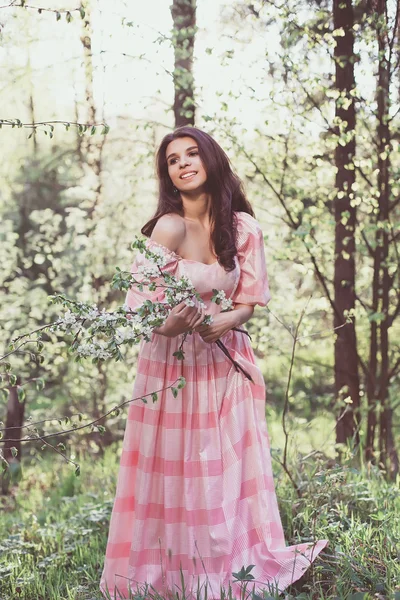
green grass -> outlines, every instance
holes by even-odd
[[[353,468],[350,464],[325,468],[326,455],[316,453],[305,460],[297,448],[302,447],[307,452],[318,446],[315,436],[321,427],[299,427],[296,444],[291,444],[290,467],[301,485],[302,497],[298,498],[278,463],[274,461],[275,481],[287,544],[314,539],[329,538],[329,545],[301,580],[289,588],[284,594],[285,598],[355,600],[371,598],[400,600],[400,498],[398,486],[386,482],[377,469]],[[109,518],[115,491],[118,466],[119,447],[109,447],[103,457],[75,457],[81,465],[81,477],[76,477],[71,466],[61,463],[58,456],[39,456],[30,464],[24,467],[22,480],[9,497],[0,498],[0,600],[104,600],[98,588],[104,558]],[[282,446],[282,435],[278,424],[269,418],[269,426],[274,454],[278,455]]]

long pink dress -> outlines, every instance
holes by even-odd
[[[256,565],[251,572],[255,579],[246,590],[268,588],[281,591],[300,577],[327,544],[327,540],[286,546],[275,492],[265,412],[265,385],[247,334],[231,331],[221,338],[233,358],[243,366],[254,380],[253,384],[239,371],[215,343],[205,343],[197,332],[187,336],[184,346],[185,360],[172,357],[183,337],[170,338],[154,333],[150,342],[141,341],[133,397],[140,398],[130,403],[100,590],[109,592],[112,598],[126,598],[146,582],[162,594],[181,590],[181,571],[184,577],[187,596],[195,598],[197,588],[207,586],[208,598],[220,598],[220,586],[232,588],[232,596],[239,598],[240,586],[233,581],[232,572],[238,572],[243,566]],[[228,274],[218,262],[208,265],[184,258],[152,240],[146,240],[147,247],[162,249],[169,260],[163,270],[179,276],[187,274],[212,314],[219,312],[221,307],[210,300],[213,288],[221,289],[236,303],[265,306],[270,299],[262,231],[256,219],[244,212],[238,212],[238,231],[236,269]],[[139,291],[135,286],[127,293],[127,304],[134,310],[147,298],[162,301],[162,292]],[[143,395],[173,384],[180,375],[187,380],[175,399],[170,389],[159,393],[157,402],[144,404],[140,399]],[[131,269],[135,274],[139,265],[146,263],[145,255],[138,253]]]

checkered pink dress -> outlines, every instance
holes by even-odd
[[[247,335],[231,330],[221,338],[233,358],[244,367],[254,380],[253,384],[236,368],[215,343],[205,343],[197,332],[187,337],[184,346],[185,358],[182,362],[173,356],[183,337],[170,338],[153,333],[151,342],[141,341],[133,396],[140,399],[130,403],[100,590],[109,592],[112,598],[129,598],[129,588],[133,592],[146,582],[163,595],[181,590],[181,569],[188,596],[194,598],[198,589],[207,586],[208,598],[220,598],[220,586],[232,587],[233,597],[239,597],[239,585],[233,582],[232,573],[251,565],[256,590],[269,587],[281,591],[298,579],[326,545],[326,540],[286,547],[274,486],[269,440],[265,416],[265,384]],[[208,265],[184,258],[151,240],[145,241],[149,248],[160,247],[169,259],[163,269],[178,276],[186,274],[191,280],[212,314],[219,312],[221,307],[210,301],[213,288],[222,289],[236,303],[265,306],[270,299],[266,268],[262,231],[257,221],[247,213],[239,212],[236,269],[228,274],[218,262]],[[160,393],[157,402],[145,404],[140,400],[141,396],[173,384],[180,375],[186,378],[186,384],[175,399],[170,389]],[[162,292],[139,291],[135,286],[128,292],[127,303],[134,310],[147,298],[162,301]],[[131,269],[133,273],[147,260],[139,252]]]

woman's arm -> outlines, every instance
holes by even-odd
[[[199,325],[195,329],[206,343],[211,343],[220,338],[235,327],[238,327],[250,319],[254,310],[254,305],[236,304],[234,309],[230,311],[222,312],[213,315],[213,322],[209,325]]]
[[[239,327],[243,324],[247,322],[252,316],[254,311],[255,305],[239,304],[235,304],[234,309],[223,314],[230,315],[232,320],[232,326],[231,328],[235,327]]]

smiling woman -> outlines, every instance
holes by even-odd
[[[217,260],[228,271],[235,269],[234,258],[236,251],[236,223],[234,215],[235,211],[243,211],[254,216],[252,208],[245,196],[241,181],[232,169],[228,157],[216,141],[206,133],[194,127],[182,127],[164,137],[157,153],[157,171],[159,182],[159,203],[154,217],[147,222],[141,230],[144,235],[151,236],[157,222],[162,215],[169,214],[180,215],[186,226],[187,235],[180,250],[184,257],[207,263]]]
[[[240,586],[232,581],[233,573],[253,564],[253,581],[259,594],[266,589],[283,591],[288,585],[300,578],[328,542],[323,540],[286,546],[274,485],[268,433],[265,418],[265,384],[245,330],[239,328],[252,316],[255,305],[266,306],[270,299],[262,231],[224,152],[209,135],[196,129],[184,127],[164,137],[157,155],[160,194],[156,215],[141,229],[150,239],[146,241],[147,247],[162,253],[165,258],[163,270],[178,277],[185,275],[190,278],[212,320],[211,325],[203,325],[204,312],[200,306],[187,306],[183,301],[172,309],[165,323],[153,333],[151,341],[141,342],[133,397],[141,397],[161,389],[156,404],[130,404],[100,589],[118,599],[127,598],[146,583],[162,595],[176,598],[184,576],[186,598],[196,599],[198,588],[207,587],[207,597],[221,599],[221,588],[232,588],[232,598],[241,598]],[[129,289],[126,302],[133,311],[146,300],[163,301],[163,291],[141,291],[136,287]],[[215,287],[223,291],[235,308],[221,313],[221,306],[211,301]],[[174,398],[169,389],[181,375],[187,383]],[[148,260],[139,253],[130,269],[136,275]],[[220,340],[243,371],[236,369],[215,341]],[[180,361],[174,354],[184,341],[185,359]]]

